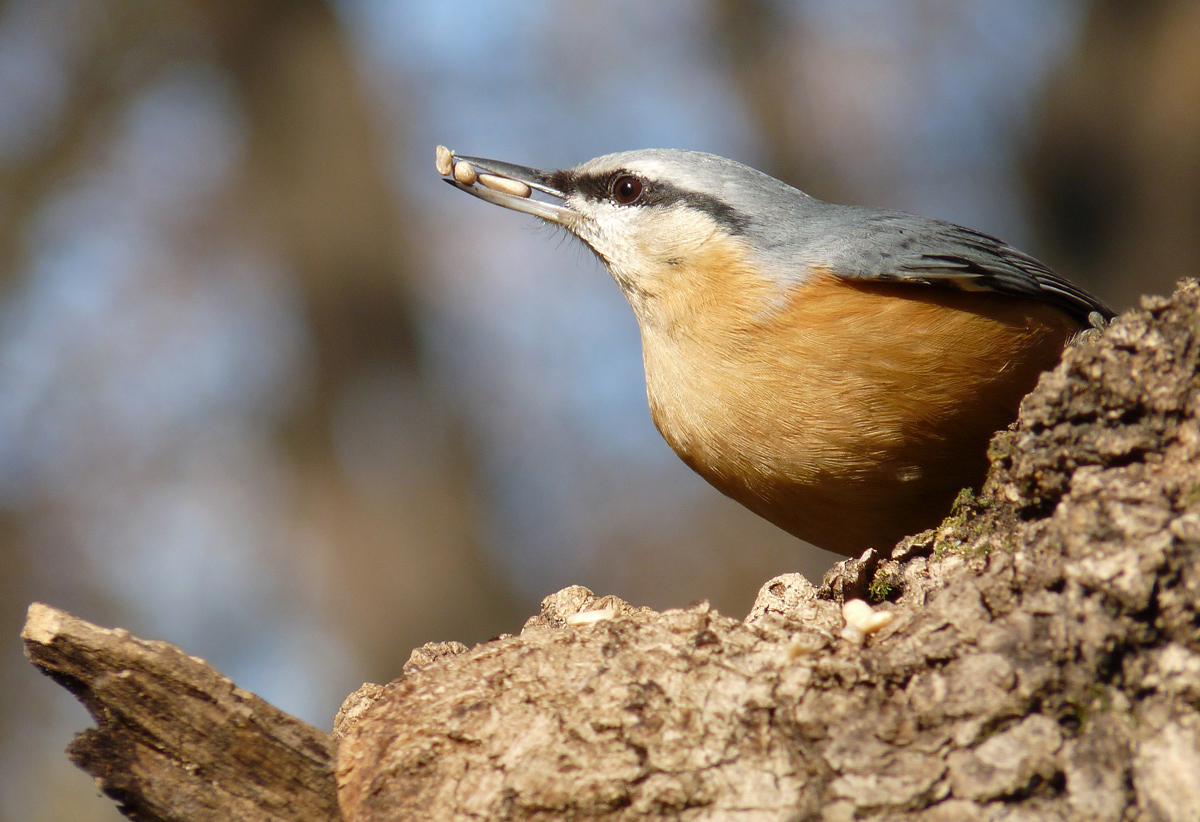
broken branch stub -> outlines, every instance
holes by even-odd
[[[99,787],[117,802],[125,816],[143,822],[223,822],[234,819],[250,822],[328,822],[339,819],[331,767],[334,748],[329,735],[275,708],[253,694],[240,689],[205,662],[165,642],[141,640],[122,630],[104,629],[37,602],[30,606],[22,637],[30,661],[73,693],[86,706],[98,726],[78,735],[67,750],[73,762],[95,778]]]

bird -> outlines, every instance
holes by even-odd
[[[678,149],[645,149],[608,154],[558,171],[457,154],[439,145],[435,166],[448,183],[491,204],[538,217],[580,239],[602,262],[632,307],[640,329],[649,408],[659,432],[680,458],[715,488],[782,529],[816,546],[847,556],[889,551],[900,539],[938,525],[963,488],[979,488],[986,473],[991,435],[1015,421],[1021,400],[1081,332],[1113,318],[1113,308],[1023,252],[988,234],[938,219],[881,209],[824,202],[758,170],[714,154]]]

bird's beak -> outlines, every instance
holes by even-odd
[[[552,184],[552,173],[501,161],[458,155],[438,145],[436,166],[445,181],[465,192],[493,204],[539,217],[553,223],[569,227],[576,213],[564,204],[567,195]],[[534,199],[534,191],[546,195],[550,200]]]

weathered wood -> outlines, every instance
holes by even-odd
[[[44,604],[31,604],[22,636],[30,661],[78,697],[98,725],[78,735],[67,749],[72,761],[95,778],[100,789],[117,801],[123,814],[140,822],[328,822],[339,819],[331,763],[335,747],[329,735],[279,710],[252,694],[241,689],[206,663],[165,642],[140,640],[125,631],[103,629]]]

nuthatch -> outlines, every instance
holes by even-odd
[[[650,409],[659,431],[680,457],[716,488],[795,536],[844,555],[889,548],[901,537],[935,525],[946,514],[959,490],[983,481],[989,437],[1015,419],[1020,401],[1094,313],[1110,319],[1113,309],[1029,256],[990,236],[950,223],[903,213],[825,203],[745,165],[704,153],[676,150],[641,150],[602,156],[570,169],[548,172],[492,160],[455,155],[439,146],[437,167],[449,183],[488,202],[529,214],[566,229],[593,249],[623,291],[640,324]]]

